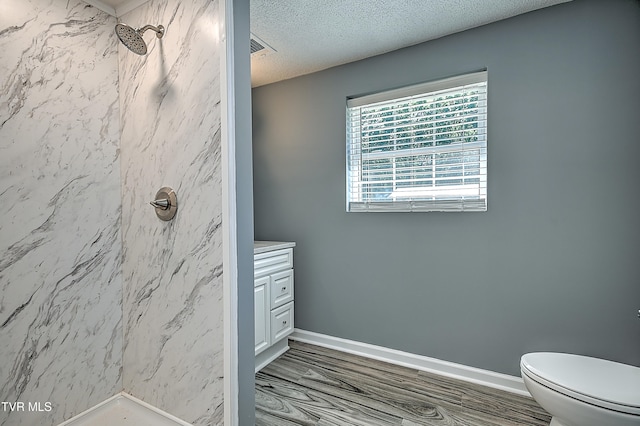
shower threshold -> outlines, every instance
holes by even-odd
[[[62,423],[57,426],[191,426],[190,424],[156,408],[126,393],[122,392],[93,407],[69,420]]]

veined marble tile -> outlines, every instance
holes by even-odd
[[[223,356],[222,215],[220,128],[220,75],[219,6],[217,1],[203,0],[188,1],[156,0],[136,9],[120,19],[133,27],[162,24],[166,29],[164,37],[158,40],[151,30],[144,35],[150,49],[146,56],[139,56],[119,46],[120,76],[123,221],[124,331],[123,382],[125,391],[159,408],[196,425],[223,424]],[[169,185],[177,192],[178,210],[175,219],[169,223],[160,221],[149,204],[158,189]]]
[[[121,389],[122,313],[119,160],[119,118],[116,39],[113,35],[114,18],[77,0],[2,0],[0,8],[0,218],[0,342],[0,394],[2,401],[51,402],[51,412],[0,412],[0,425],[56,424],[111,396]]]

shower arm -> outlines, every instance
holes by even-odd
[[[139,29],[138,30],[138,31],[140,35],[144,34],[144,32],[150,29],[151,30],[155,31],[156,33],[157,38],[162,38],[164,34],[164,28],[161,24],[156,27],[151,25],[145,25],[145,26]]]

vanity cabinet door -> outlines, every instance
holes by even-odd
[[[255,335],[255,354],[258,354],[270,346],[270,304],[269,285],[270,277],[266,276],[254,280],[254,301]]]

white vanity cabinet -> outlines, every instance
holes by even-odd
[[[287,336],[293,332],[294,310],[293,248],[296,243],[288,242],[255,241],[254,246],[254,296],[256,372],[289,349]]]

